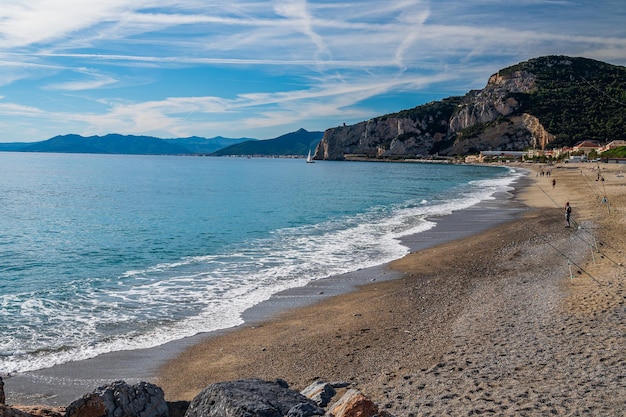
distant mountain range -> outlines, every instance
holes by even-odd
[[[86,137],[74,134],[56,136],[44,141],[29,143],[16,142],[10,143],[0,143],[0,151],[30,152],[72,153],[115,154],[168,155],[257,155],[268,156],[272,155],[283,156],[289,155],[304,156],[310,149],[314,150],[323,135],[323,132],[309,132],[303,129],[273,139],[261,140],[250,138],[241,138],[235,139],[218,136],[213,138],[192,137],[172,139],[162,139],[155,137],[112,134]]]

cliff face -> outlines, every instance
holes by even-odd
[[[318,146],[315,155],[317,159],[340,160],[354,155],[372,157],[390,157],[402,155],[423,156],[428,155],[435,144],[442,142],[446,137],[449,127],[450,117],[460,102],[460,98],[454,97],[437,102],[430,103],[411,110],[373,119],[353,125],[334,128],[326,130],[322,140]]]
[[[445,154],[461,154],[484,148],[516,149],[531,146],[531,143],[548,143],[550,136],[536,119],[529,115],[524,115],[510,118],[504,124],[501,119],[514,114],[520,109],[520,103],[510,94],[515,93],[530,93],[536,89],[535,76],[527,71],[515,71],[505,75],[493,74],[484,89],[471,91],[462,98],[451,98],[440,102],[426,104],[415,109],[373,119],[353,125],[328,129],[314,154],[317,159],[340,160],[354,156],[379,157],[410,157],[431,155],[435,151]],[[477,125],[483,126],[483,131],[477,134],[463,131]],[[500,119],[501,123],[493,123]],[[538,142],[537,137],[543,138]]]
[[[546,131],[537,118],[525,113],[504,118],[500,117],[497,120],[489,122],[483,131],[479,133],[466,138],[461,135],[458,136],[446,153],[450,155],[462,155],[476,153],[482,150],[505,150],[518,151],[530,148],[539,148],[544,149],[547,143],[551,142],[555,137]]]
[[[502,70],[491,76],[483,89],[470,91],[464,97],[453,97],[352,125],[327,129],[316,151],[315,159],[341,160],[353,156],[400,158],[425,156],[437,154],[448,155],[475,153],[481,150],[523,150],[530,147],[543,148],[554,142],[562,145],[577,139],[575,135],[590,137],[596,132],[603,137],[625,134],[619,122],[626,112],[620,101],[601,93],[605,86],[617,96],[625,93],[626,69],[583,58],[555,57],[544,57],[533,59]]]
[[[519,109],[520,105],[516,99],[511,96],[511,93],[526,93],[534,91],[536,87],[535,79],[534,75],[525,71],[516,71],[503,77],[498,74],[492,75],[489,79],[487,85],[484,89],[470,92],[464,98],[463,103],[459,108],[450,121],[450,133],[455,133],[477,124],[491,122],[502,116],[507,116],[513,114]]]
[[[441,140],[443,133],[437,133],[433,135],[426,133],[422,123],[408,118],[401,118],[391,117],[384,120],[372,120],[349,126],[327,129],[316,151],[316,157],[322,155],[322,159],[341,160],[347,155],[360,155],[372,157],[387,157],[395,155],[427,155],[436,140]],[[445,119],[438,122],[446,124]]]

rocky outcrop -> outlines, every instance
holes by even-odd
[[[315,152],[315,159],[339,160],[361,157],[373,158],[422,157],[436,154],[451,155],[473,153],[483,150],[501,149],[506,150],[522,150],[529,147],[544,147],[554,139],[537,118],[522,112],[522,104],[519,100],[520,95],[531,94],[537,90],[536,76],[527,70],[514,70],[492,75],[484,89],[471,91],[461,98],[451,98],[421,106],[414,109],[373,119],[353,125],[328,129]]]
[[[301,394],[314,401],[321,407],[326,407],[329,403],[332,398],[336,395],[336,391],[332,384],[327,383],[323,381],[316,381],[303,390]]]
[[[459,154],[476,153],[482,150],[521,150],[529,148],[543,148],[555,138],[544,127],[537,118],[529,114],[519,112],[521,105],[515,97],[515,93],[531,93],[536,90],[536,78],[532,73],[525,71],[514,71],[506,75],[495,74],[491,76],[486,87],[482,90],[470,92],[465,97],[459,108],[450,121],[449,137],[456,137],[448,152],[450,154]]]
[[[383,120],[373,120],[350,126],[327,129],[314,157],[321,159],[339,160],[344,158],[344,154],[359,155],[374,157],[382,157],[396,155],[426,155],[436,139],[441,139],[443,135],[435,136],[423,133],[423,123],[406,118],[389,117]]]
[[[544,148],[546,144],[553,140],[554,136],[547,132],[540,123],[538,119],[531,115],[525,113],[523,114],[499,119],[484,126],[481,132],[470,135],[457,138],[450,148],[449,153],[455,155],[472,153],[476,153],[482,150],[507,150],[516,151],[531,148]]]
[[[349,389],[333,403],[332,401],[337,395],[336,388],[345,387],[344,383],[332,384],[321,381],[316,381],[300,393],[289,388],[285,381],[279,380],[272,382],[254,379],[236,381],[213,384],[207,387],[192,401],[185,417],[309,417],[318,416],[347,417],[391,417],[389,413],[379,411],[379,407],[358,390],[353,388]]]
[[[295,416],[307,417],[319,415],[324,415],[325,411],[319,407],[316,403],[298,392],[290,389],[285,381],[279,380],[270,382],[257,379],[249,379],[236,381],[217,383],[210,385],[194,398],[190,405],[185,417],[273,417]]]
[[[535,148],[545,149],[546,146],[555,139],[554,135],[553,135],[547,131],[537,118],[529,114],[525,113],[522,116],[522,123],[525,127],[528,132],[532,135],[533,140],[532,147]]]
[[[332,408],[331,414],[337,417],[341,416],[344,417],[355,417],[374,416],[378,414],[378,406],[356,389],[349,389],[346,393]]]
[[[451,98],[438,102],[434,102],[409,111],[381,117],[353,125],[337,127],[326,130],[323,137],[316,150],[315,159],[341,160],[352,155],[370,157],[392,157],[397,155],[414,156],[427,156],[435,144],[445,139],[449,127],[448,123],[451,115],[458,103],[460,98]]]
[[[33,406],[7,406],[0,403],[0,417],[209,417],[314,417],[318,416],[337,417],[394,417],[380,408],[362,393],[345,382],[327,383],[323,381],[316,381],[300,392],[291,389],[284,380],[266,381],[254,378],[234,381],[217,383],[208,386],[191,401],[165,402],[162,389],[150,383],[143,382],[130,386],[121,380],[101,387],[73,402],[66,408],[62,407],[56,408]]]
[[[158,386],[145,382],[141,382],[132,386],[122,381],[117,381],[111,384],[97,388],[93,393],[87,394],[70,404],[66,410],[66,417],[168,417],[168,406],[164,398],[163,390]]]
[[[516,112],[521,104],[510,94],[515,93],[527,93],[536,89],[535,75],[525,71],[515,71],[507,75],[494,74],[490,77],[486,87],[481,90],[472,91],[465,96],[463,102],[450,121],[450,128],[448,134],[453,134],[472,126],[491,122],[503,116],[508,116]]]

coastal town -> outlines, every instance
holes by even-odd
[[[477,155],[467,155],[464,159],[464,163],[482,163],[500,161],[520,161],[524,162],[529,161],[535,161],[544,162],[548,161],[579,162],[594,162],[617,163],[626,164],[626,158],[621,157],[603,156],[606,151],[626,147],[626,140],[615,140],[610,142],[605,145],[601,145],[594,141],[585,140],[571,147],[565,147],[554,149],[530,149],[526,151],[508,151],[504,150],[482,151]]]

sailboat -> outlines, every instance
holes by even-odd
[[[313,163],[316,162],[312,159],[311,154],[311,150],[309,149],[308,155],[306,161],[308,163]]]

